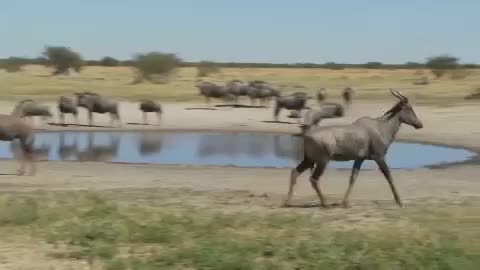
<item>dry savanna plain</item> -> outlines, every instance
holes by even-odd
[[[341,199],[348,184],[349,170],[329,168],[319,181],[331,207],[321,208],[317,206],[318,200],[308,181],[308,174],[300,176],[294,198],[294,207],[280,207],[288,186],[289,169],[206,166],[127,164],[94,162],[40,161],[36,176],[15,176],[16,160],[0,160],[0,269],[327,269],[477,269],[480,264],[480,169],[478,157],[466,162],[438,168],[393,169],[392,174],[405,206],[401,209],[395,205],[388,185],[378,170],[362,170],[351,197],[351,209],[335,206]],[[69,76],[51,76],[51,70],[40,66],[26,66],[21,72],[9,73],[0,70],[0,113],[9,114],[18,100],[30,98],[49,105],[54,115],[52,122],[58,121],[55,102],[59,95],[71,95],[80,91],[94,91],[118,100],[123,124],[118,128],[50,125],[39,119],[34,123],[37,131],[74,130],[200,130],[299,133],[297,124],[273,123],[272,103],[268,108],[247,108],[213,107],[224,102],[216,101],[209,105],[214,110],[188,109],[208,107],[194,86],[198,79],[195,68],[181,68],[164,84],[132,84],[135,72],[127,67],[87,67],[78,74]],[[417,130],[404,125],[396,139],[466,148],[475,152],[480,151],[479,101],[463,99],[480,85],[480,70],[468,70],[466,76],[434,79],[427,70],[346,69],[342,70],[270,68],[223,68],[221,72],[201,79],[221,83],[234,79],[247,80],[261,79],[271,83],[285,93],[302,91],[314,94],[321,86],[327,89],[327,99],[339,102],[342,89],[349,85],[356,89],[353,104],[344,117],[322,121],[320,125],[347,124],[362,116],[379,116],[391,107],[396,100],[388,93],[388,88],[396,88],[409,97],[425,128]],[[145,97],[162,103],[164,114],[160,125],[133,125],[142,121],[137,102]],[[414,81],[423,75],[431,78],[429,85],[414,85]],[[100,114],[95,120],[98,125],[108,125],[109,117]],[[284,110],[280,120],[295,123]],[[87,124],[85,111],[81,110],[80,122]],[[311,100],[311,107],[318,106]]]

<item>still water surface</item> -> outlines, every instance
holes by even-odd
[[[239,133],[221,132],[104,132],[100,131],[84,132],[59,132],[37,133],[35,139],[35,149],[40,159],[49,160],[94,161],[137,163],[162,164],[213,165],[230,165],[244,167],[294,167],[302,157],[302,138],[284,134],[244,132]],[[462,149],[444,147],[431,145],[410,143],[393,143],[387,155],[387,161],[391,168],[417,168],[438,164],[463,161],[475,156],[475,153]],[[17,148],[16,144],[11,144],[7,142],[0,142],[0,158],[13,158]],[[338,168],[351,168],[353,162],[331,162],[328,166]],[[372,161],[364,162],[364,168],[377,168]]]

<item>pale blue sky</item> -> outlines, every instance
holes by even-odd
[[[15,56],[37,57],[46,45],[63,45],[72,47],[86,58],[93,59],[108,55],[128,60],[135,52],[158,51],[177,53],[181,58],[189,61],[208,60],[220,61],[285,63],[306,62],[322,63],[329,61],[353,63],[363,63],[369,61],[381,61],[385,63],[403,63],[407,61],[423,61],[426,57],[438,54],[451,54],[460,58],[462,62],[480,63],[480,33],[479,28],[480,0],[474,0],[318,0],[135,0],[0,0],[0,57]]]

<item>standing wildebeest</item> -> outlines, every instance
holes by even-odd
[[[149,112],[153,112],[157,114],[157,121],[158,125],[160,124],[162,113],[162,108],[160,104],[154,101],[150,100],[143,100],[142,102],[141,100],[139,107],[142,112],[143,119],[143,123],[146,124],[147,124],[147,113]]]
[[[75,121],[78,125],[78,110],[75,101],[71,98],[63,96],[60,96],[58,100],[58,104],[59,116],[61,124],[65,124],[65,118],[64,114],[73,114],[75,118]]]
[[[345,207],[349,206],[349,196],[364,160],[374,160],[387,180],[389,184],[396,202],[401,207],[402,203],[394,185],[392,177],[388,166],[385,160],[385,156],[389,147],[394,140],[399,129],[402,123],[412,126],[418,129],[423,127],[421,120],[417,117],[407,98],[396,91],[390,90],[392,94],[400,100],[382,116],[377,118],[363,117],[348,125],[323,127],[313,126],[306,131],[304,135],[304,158],[296,168],[291,171],[289,191],[284,204],[289,205],[297,178],[302,173],[308,169],[313,170],[310,181],[320,200],[321,206],[326,206],[324,197],[318,184],[318,180],[323,173],[329,161],[345,161],[354,160],[348,188],[344,196],[343,203]]]
[[[226,87],[228,92],[232,95],[233,95],[235,102],[235,104],[238,104],[239,97],[242,96],[248,96],[248,95],[250,88],[250,87],[239,80],[233,80],[229,82],[228,82],[225,87]]]
[[[98,94],[89,92],[84,92],[82,93],[76,93],[78,106],[87,109],[88,112],[89,124],[91,127],[93,124],[93,113],[98,113],[100,114],[109,113],[111,118],[111,124],[113,127],[113,122],[116,120],[119,127],[121,125],[120,116],[118,110],[118,103],[110,100]]]
[[[200,94],[204,96],[206,100],[206,103],[209,104],[210,102],[210,98],[216,98],[226,100],[232,98],[232,94],[229,91],[227,87],[220,86],[213,83],[207,82],[203,82],[199,84],[195,86],[195,87],[199,88]]]
[[[318,104],[319,103],[323,103],[321,102],[325,101],[326,97],[326,90],[325,88],[321,88],[317,91],[316,96]]]
[[[281,109],[294,110],[298,112],[299,115],[301,110],[306,108],[306,104],[307,100],[311,97],[309,97],[304,93],[303,93],[298,92],[287,96],[277,98],[275,105],[274,111],[274,115],[275,121],[278,121],[278,116],[281,110]]]
[[[33,144],[34,138],[33,130],[31,126],[24,121],[20,117],[13,115],[0,115],[0,140],[5,141],[13,141],[17,138],[19,140],[21,153],[20,162],[20,167],[17,171],[17,175],[24,175],[27,163],[30,163],[30,175],[34,175],[36,170],[34,162]]]
[[[352,99],[354,92],[353,88],[349,87],[346,87],[342,93],[342,96],[345,103],[345,105],[349,107],[351,105]]]
[[[247,94],[249,96],[251,103],[251,105],[254,105],[256,100],[258,99],[262,105],[263,105],[274,97],[280,97],[280,91],[274,88],[270,85],[263,81],[252,81],[248,83]]]
[[[11,114],[11,115],[16,116],[21,118],[28,117],[32,122],[34,116],[39,116],[43,118],[51,118],[52,116],[49,107],[45,105],[39,104],[35,101],[28,99],[27,100],[23,100],[18,103],[17,104]]]

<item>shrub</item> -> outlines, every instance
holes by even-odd
[[[155,52],[151,52],[149,53],[136,55],[134,59],[134,65],[137,69],[138,73],[138,76],[134,83],[138,83],[146,79],[152,82],[152,75],[160,75],[166,77],[172,73],[176,69],[179,64],[181,60],[174,54]]]
[[[364,66],[364,68],[371,69],[379,69],[383,67],[383,64],[380,62],[368,62],[362,66]]]
[[[112,57],[107,56],[107,57],[102,58],[99,62],[99,65],[104,66],[111,67],[118,66],[120,65],[120,61]]]
[[[8,72],[17,72],[21,71],[23,65],[27,64],[27,59],[22,58],[18,57],[10,57],[8,58],[3,60],[1,66]]]
[[[437,56],[429,58],[426,63],[426,67],[430,69],[433,74],[438,78],[442,77],[446,73],[451,70],[457,69],[459,65],[458,62],[458,58],[446,55],[441,55],[443,56]]]
[[[201,61],[197,67],[197,76],[199,77],[203,77],[207,76],[212,73],[217,73],[221,70],[220,69],[216,63],[209,61]]]
[[[345,67],[341,64],[338,64],[334,62],[328,62],[324,64],[324,67],[328,69],[337,70],[343,70],[344,68]]]
[[[78,72],[80,71],[83,65],[83,61],[80,55],[67,47],[54,46],[46,47],[46,48],[43,54],[48,60],[48,65],[55,67],[54,75],[65,74],[71,69],[73,69]]]

